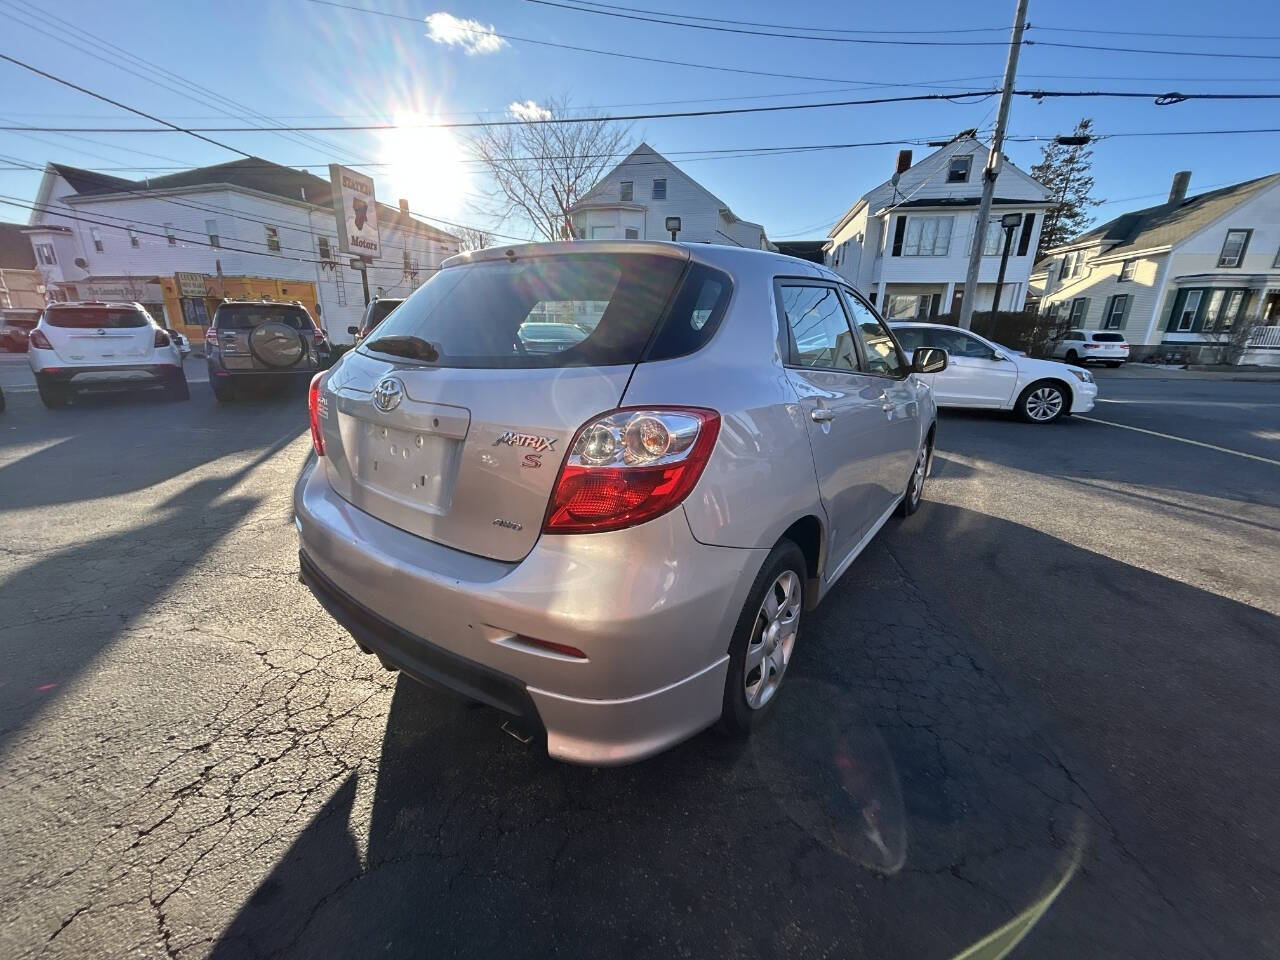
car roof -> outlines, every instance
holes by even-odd
[[[441,267],[446,269],[471,263],[490,262],[538,256],[599,253],[623,253],[656,255],[700,262],[734,274],[761,274],[809,277],[847,284],[847,280],[823,265],[771,251],[718,244],[639,240],[573,240],[499,246],[459,254],[445,260]]]
[[[140,303],[123,301],[104,301],[89,300],[85,301],[77,301],[55,302],[46,305],[46,309],[51,307],[66,308],[100,308],[104,307],[122,309],[143,309]]]

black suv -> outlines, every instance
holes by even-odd
[[[240,387],[252,384],[308,382],[315,373],[329,365],[330,348],[324,331],[316,325],[301,302],[245,301],[224,300],[217,308],[211,325],[206,332],[205,349],[210,382],[217,401],[233,400]]]
[[[359,325],[348,326],[347,331],[355,337],[356,347],[395,309],[404,302],[403,298],[378,297],[371,300],[367,306]]]

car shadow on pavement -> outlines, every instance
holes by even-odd
[[[154,505],[147,515],[154,517],[142,526],[126,525],[110,535],[82,541],[45,555],[0,581],[0,608],[5,615],[0,627],[0,659],[6,664],[0,686],[0,750],[39,713],[67,691],[85,669],[202,558],[230,533],[260,503],[259,497],[225,497],[225,492],[294,439],[291,435],[267,447],[251,461],[234,472],[207,477]]]
[[[1260,611],[1094,554],[1026,527],[959,508],[927,504],[915,518],[887,528],[810,620],[777,712],[746,744],[707,733],[643,763],[614,770],[561,765],[503,735],[498,714],[400,677],[394,692],[369,810],[354,772],[297,838],[219,937],[215,957],[396,955],[427,950],[434,956],[585,956],[953,956],[999,926],[1062,879],[1078,860],[1082,870],[1033,934],[1028,956],[1203,956],[1209,943],[1256,944],[1267,928],[1266,908],[1245,891],[1259,876],[1232,876],[1233,863],[1280,852],[1261,794],[1280,789],[1269,748],[1279,720],[1273,673],[1252,677],[1251,653],[1274,658],[1278,620]],[[972,608],[953,606],[915,559],[942,551],[956,578],[973,575]],[[1066,577],[1080,577],[1093,598],[1086,620],[1059,587]],[[1038,590],[1009,590],[1031,569],[1046,571]],[[1244,849],[1247,831],[1261,841],[1258,850]],[[1260,771],[1258,797],[1244,784]]]
[[[72,407],[48,411],[29,400],[29,415],[6,422],[17,429],[0,433],[0,503],[10,510],[72,503],[87,498],[104,498],[137,492],[230,454],[259,449],[289,430],[294,437],[307,429],[305,401],[294,395],[264,396],[217,407],[204,384],[193,384],[191,402],[166,402],[153,393],[84,395]],[[31,453],[11,459],[6,451],[22,444],[35,444],[52,441]],[[179,432],[173,429],[175,420],[184,426]]]

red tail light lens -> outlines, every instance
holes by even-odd
[[[699,408],[663,407],[618,410],[591,420],[579,430],[563,464],[547,511],[544,533],[581,533],[617,530],[648,521],[678,506],[694,488],[712,453],[720,426],[720,415],[714,411]]]
[[[29,346],[40,349],[51,350],[52,346],[44,332],[38,329],[34,329],[30,335],[29,340]]]
[[[165,331],[157,329],[154,338],[154,347],[162,347],[169,346],[171,342],[170,338]]]
[[[207,328],[206,327],[204,336],[206,347],[216,347],[217,343],[217,332],[215,328],[211,326]]]
[[[314,334],[314,341],[317,346],[323,345],[326,341],[326,337],[324,331],[319,328],[315,328],[313,332]]]
[[[323,457],[325,453],[324,439],[321,420],[327,418],[327,400],[322,393],[322,382],[326,373],[319,373],[314,376],[310,383],[308,395],[308,406],[310,429],[313,446],[318,456]]]

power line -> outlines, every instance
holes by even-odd
[[[67,80],[63,79],[1,52],[0,59],[16,65],[45,78],[154,122],[162,124],[174,131],[186,133],[208,143],[251,159],[252,155],[191,130],[171,123],[93,91]]]
[[[1280,60],[1280,54],[1260,54],[1190,50],[1171,50],[1079,44],[1054,41],[1024,40],[1024,44],[1028,46],[1124,53],[1207,58],[1258,60]]]
[[[1280,36],[1272,35],[1255,35],[1161,32],[1142,30],[1113,30],[1052,26],[1044,26],[1037,24],[1029,24],[1028,28],[1037,31],[1068,33],[1079,33],[1101,35],[1158,37],[1163,38],[1236,40],[1257,41],[1271,41],[1280,40]]]
[[[764,71],[735,67],[661,58],[555,42],[503,33],[485,31],[485,36],[493,36],[504,40],[592,54],[644,62],[745,75],[761,76],[776,79],[793,79],[843,84],[859,82],[851,79]],[[358,7],[332,0],[305,0],[308,2],[372,16],[377,16],[422,25],[423,18],[369,8]]]
[[[525,2],[584,13],[679,27],[752,36],[850,44],[903,46],[954,47],[1006,47],[1005,41],[959,40],[898,40],[857,37],[818,36],[772,31],[751,30],[740,27],[712,23],[683,22],[621,11],[632,8],[611,7],[604,9],[597,9],[549,0],[525,0]],[[710,18],[696,18],[702,20]]]

